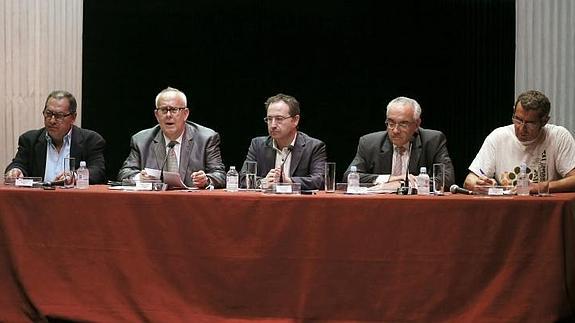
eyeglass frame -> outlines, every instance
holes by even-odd
[[[56,121],[60,122],[64,120],[64,118],[65,118],[74,114],[74,112],[70,112],[66,114],[62,113],[57,113],[52,111],[45,108],[42,112],[42,116],[43,115],[45,120],[49,120],[53,118],[51,117],[54,117]]]
[[[169,111],[172,115],[177,115],[183,110],[187,109],[187,107],[180,107],[164,106],[166,107],[161,107],[155,108],[155,111],[161,114],[162,115],[167,115]]]
[[[527,121],[520,119],[514,114],[511,119],[513,124],[517,126],[524,126],[529,130],[534,130],[539,129],[537,128],[541,126],[541,120],[535,121]]]
[[[290,115],[291,116],[267,116],[263,118],[263,120],[266,124],[273,123],[273,120],[276,120],[277,123],[281,123],[286,120],[295,117]]]
[[[397,128],[401,130],[405,130],[408,129],[411,124],[415,123],[415,121],[403,121],[399,122],[399,123],[389,119],[386,119],[385,124],[387,129],[395,129]]]

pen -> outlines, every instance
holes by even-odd
[[[481,174],[486,178],[490,180],[491,180],[481,168],[479,169]],[[499,185],[498,181],[496,181],[498,180],[494,178],[495,182],[495,184]]]

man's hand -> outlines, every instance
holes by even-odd
[[[476,191],[478,186],[492,186],[497,184],[496,180],[491,178],[489,178],[484,175],[476,175],[475,173],[471,172],[467,175],[467,176],[464,183],[464,188],[465,188],[472,191]]]
[[[275,169],[271,169],[266,176],[266,184],[269,185],[273,183],[278,183],[279,181],[280,173],[280,169],[278,168],[273,168]]]
[[[16,168],[14,168],[10,170],[5,174],[6,179],[7,178],[12,178],[23,177],[23,173],[20,169]]]
[[[193,172],[191,175],[192,180],[195,186],[199,188],[203,188],[207,187],[210,183],[209,179],[202,169],[201,171]]]
[[[148,174],[147,173],[145,170],[141,170],[139,176],[140,174],[140,180],[152,180],[157,179],[156,177]]]
[[[400,181],[389,181],[391,182],[383,183],[379,183],[375,185],[368,188],[367,190],[370,191],[376,191],[393,190],[397,190],[400,186]]]
[[[65,176],[64,172],[62,172],[58,174],[54,179],[54,181],[61,181],[65,180]]]
[[[495,179],[489,178],[485,176],[481,175],[483,176],[479,176],[475,182],[475,186],[491,186],[496,185],[497,181],[496,183]]]
[[[388,180],[388,183],[396,182],[398,183],[405,180],[405,176],[399,175],[393,175],[395,176],[390,176]],[[411,174],[409,174],[408,177],[409,183],[410,181],[410,186],[415,187],[417,182],[417,178],[415,175]],[[400,185],[396,186],[399,187],[399,186]]]

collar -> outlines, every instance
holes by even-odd
[[[274,149],[275,150],[279,152],[283,152],[286,151],[288,147],[284,147],[284,148],[280,150],[277,146],[276,142],[273,138],[272,140],[272,146]],[[293,147],[295,147],[295,143],[298,135],[297,131],[294,137],[294,138],[290,144]]]
[[[404,152],[408,152],[409,150],[409,142],[404,145],[402,146],[397,146],[394,144],[392,144],[394,149],[394,153],[399,147],[403,147],[404,148]]]
[[[70,127],[70,129],[63,139],[63,145],[64,145],[71,142],[71,138],[72,132],[73,127]],[[47,131],[46,130],[45,135],[46,140],[50,145],[54,145],[53,143],[53,139],[52,139]]]
[[[168,143],[172,141],[176,141],[178,143],[176,144],[181,144],[185,131],[175,140],[170,140],[163,132],[162,134],[164,138],[165,142],[166,147]]]

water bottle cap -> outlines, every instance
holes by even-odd
[[[86,162],[84,161],[80,161],[80,167],[86,167]]]
[[[426,167],[421,167],[420,169],[420,173],[427,173]]]
[[[355,172],[357,171],[357,167],[355,166],[351,166],[350,169],[350,171]]]
[[[233,169],[235,170],[235,166],[230,166],[230,170]]]

